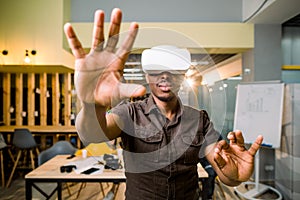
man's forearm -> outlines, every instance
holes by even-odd
[[[106,135],[105,132],[106,124],[105,115],[106,111],[104,107],[103,110],[97,110],[97,113],[96,111],[95,104],[90,104],[84,103],[83,106],[76,119],[76,128],[78,132],[80,138],[84,145],[88,145],[90,143],[97,143],[107,141],[109,140]],[[102,116],[100,119],[100,116],[102,112]],[[102,123],[101,125],[99,124]]]

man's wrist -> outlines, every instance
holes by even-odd
[[[82,102],[82,107],[86,109],[98,110],[102,110],[106,112],[106,110],[109,108],[105,106],[104,106],[94,103],[92,103]]]

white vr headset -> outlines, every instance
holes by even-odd
[[[180,74],[184,73],[188,70],[191,65],[191,57],[190,53],[187,49],[183,49],[173,46],[166,45],[162,45],[160,46],[156,46],[149,49],[144,50],[141,57],[141,61],[142,67],[144,72],[149,74],[154,73],[159,73],[165,71],[167,71],[171,73],[180,73]]]

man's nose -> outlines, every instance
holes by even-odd
[[[169,72],[165,72],[167,71],[163,72],[162,72],[160,77],[164,79],[169,79],[170,78],[172,74]]]

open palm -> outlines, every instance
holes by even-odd
[[[121,83],[123,68],[132,47],[138,31],[138,26],[136,23],[132,23],[130,27],[126,38],[117,50],[116,48],[119,38],[119,34],[122,15],[121,10],[115,8],[112,13],[108,39],[104,45],[104,12],[100,10],[95,13],[92,48],[88,54],[86,54],[71,25],[72,24],[67,23],[64,28],[68,41],[69,45],[76,60],[75,63],[75,85],[77,92],[78,98],[85,103],[95,103],[104,106],[111,106],[113,100],[114,101],[119,102],[122,98],[140,96],[145,93],[145,88],[141,86],[133,84],[125,84]]]

